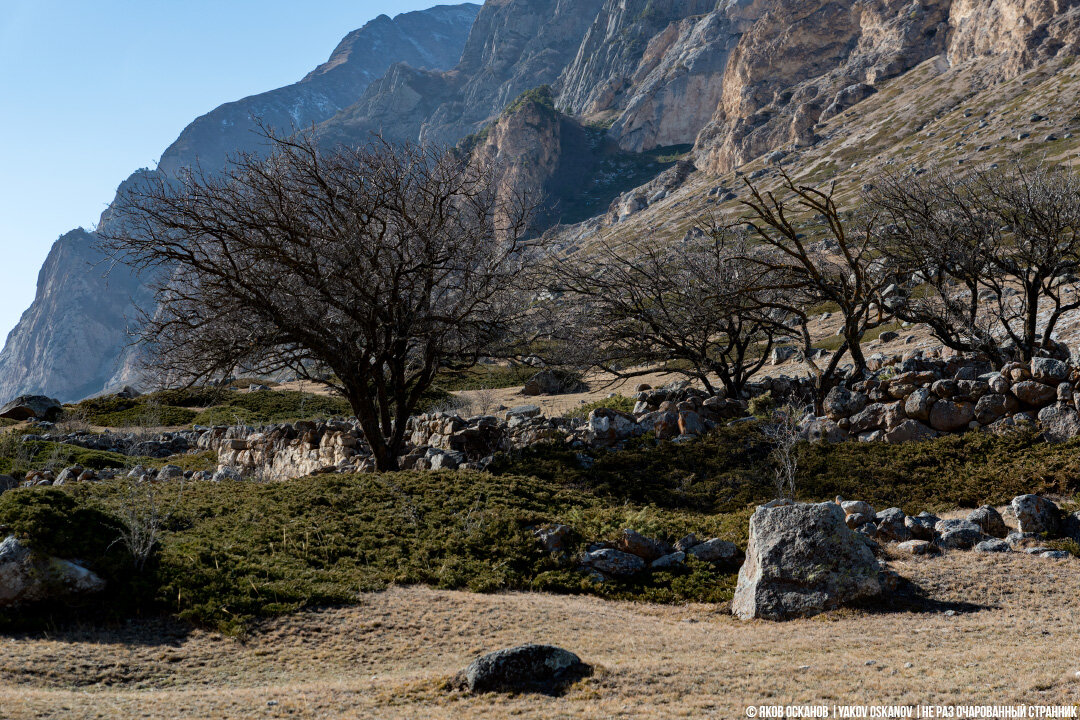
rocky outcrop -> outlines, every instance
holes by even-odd
[[[39,274],[36,298],[9,337],[0,358],[0,403],[23,393],[45,393],[66,401],[77,400],[107,387],[137,380],[138,361],[128,347],[128,326],[149,303],[148,278],[136,278],[126,268],[110,266],[94,246],[94,235],[79,228],[64,235],[56,242]],[[227,153],[260,148],[252,117],[257,116],[268,126],[283,131],[324,121],[359,98],[372,80],[382,75],[393,62],[401,60],[441,70],[457,62],[479,6],[471,4],[439,7],[390,19],[383,15],[348,36],[338,45],[330,59],[298,83],[222,106],[195,120],[163,154],[158,169],[169,173],[198,159],[209,169],[220,165]],[[100,221],[103,228],[109,228],[110,214],[107,209]],[[144,171],[139,171],[124,183],[135,182]]]
[[[750,533],[745,562],[740,570],[732,607],[733,613],[744,620],[757,618],[779,620],[815,615],[846,603],[876,597],[882,592],[879,566],[867,544],[846,526],[844,511],[836,503],[791,504],[759,508],[750,519]]]

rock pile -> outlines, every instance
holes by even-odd
[[[942,434],[981,430],[1000,432],[1020,426],[1040,427],[1048,440],[1058,442],[1080,435],[1080,415],[1078,411],[1080,371],[1064,362],[1053,358],[1035,358],[1029,363],[1010,363],[997,372],[971,361],[910,358],[897,362],[895,358],[881,360],[882,367],[869,378],[831,390],[824,403],[825,416],[816,420],[807,432],[811,438],[839,441],[851,438],[866,442],[877,441],[900,443],[934,438]]]
[[[591,578],[597,582],[604,582],[614,578],[630,577],[648,569],[653,570],[678,568],[686,564],[688,556],[722,567],[735,565],[741,554],[736,544],[717,538],[699,540],[693,533],[672,544],[646,537],[631,529],[625,529],[615,542],[599,542],[590,544],[579,560],[579,567],[589,572]],[[537,537],[546,549],[552,545],[552,538],[558,536],[549,529],[538,533]],[[563,529],[557,543],[565,547],[565,538],[570,529],[564,526],[557,526]]]

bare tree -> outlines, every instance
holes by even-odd
[[[380,470],[396,469],[409,418],[441,368],[467,368],[481,357],[500,355],[532,297],[533,255],[541,241],[528,234],[533,206],[528,197],[501,189],[495,171],[438,148],[392,145],[378,138],[360,148],[321,149],[310,132],[286,139],[268,133],[273,152],[268,158],[238,155],[222,174],[187,169],[172,180],[153,174],[134,184],[122,195],[113,229],[102,242],[118,261],[155,274],[156,308],[144,317],[138,337],[148,347],[149,367],[168,383],[191,383],[239,373],[266,377],[285,370],[335,390],[350,402]]]
[[[965,199],[974,193],[970,180],[953,178],[937,171],[924,174],[888,174],[877,179],[865,200],[882,211],[884,221],[875,240],[876,248],[894,265],[898,276],[918,284],[918,293],[901,293],[886,300],[891,312],[905,321],[925,324],[945,346],[961,352],[982,352],[991,357],[998,357],[1000,343],[995,334],[993,318],[988,316],[979,296],[991,271],[991,259],[984,250],[995,232],[994,225]]]
[[[982,170],[966,177],[931,173],[924,177],[886,177],[870,198],[891,220],[879,247],[897,262],[898,267],[918,273],[935,291],[895,305],[897,316],[927,324],[944,344],[958,350],[979,351],[1001,363],[1014,353],[1025,360],[1053,347],[1052,336],[1063,313],[1080,308],[1080,295],[1069,297],[1063,280],[1080,270],[1080,179],[1070,170],[1039,167],[1028,170],[1018,163],[1006,168]]]
[[[849,353],[858,373],[865,373],[866,364],[861,345],[864,334],[885,321],[880,297],[890,278],[871,242],[877,226],[877,216],[872,212],[845,217],[834,201],[835,186],[826,191],[807,186],[797,186],[786,172],[782,172],[784,199],[769,191],[764,193],[747,180],[751,198],[742,202],[750,212],[741,222],[749,226],[763,247],[747,257],[768,271],[765,276],[776,294],[779,309],[798,319],[801,329],[804,356],[815,382],[815,406],[819,414],[825,395],[838,380],[839,362]],[[810,308],[823,303],[834,303],[842,320],[842,344],[823,368],[813,360],[812,340],[808,328]]]
[[[616,246],[603,244],[588,255],[563,261],[556,269],[557,283],[564,292],[557,301],[564,313],[556,329],[585,356],[586,363],[622,378],[660,371],[680,374],[698,380],[711,395],[717,393],[712,376],[717,376],[729,398],[738,396],[749,379],[762,368],[776,339],[789,333],[759,266],[745,260],[745,235],[715,227],[712,233],[668,247],[652,242],[632,241]]]

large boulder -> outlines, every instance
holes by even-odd
[[[55,420],[60,414],[63,406],[55,399],[40,395],[25,395],[20,396],[0,407],[0,418],[12,419],[20,421],[32,419],[51,421]]]
[[[104,589],[106,582],[90,570],[73,562],[53,557],[34,551],[14,536],[8,536],[0,545],[0,608],[15,608],[38,603],[59,601],[97,593]]]
[[[535,692],[550,693],[555,692],[581,678],[591,674],[591,668],[572,652],[550,645],[529,644],[501,650],[479,657],[457,676],[454,685],[473,693],[497,692]]]
[[[749,541],[745,561],[740,571],[732,608],[734,614],[743,619],[761,618],[775,620],[814,615],[850,602],[878,596],[882,591],[879,566],[866,542],[855,535],[845,524],[843,510],[835,503],[797,504],[767,508],[760,506],[751,519]]]
[[[1010,504],[1017,520],[1018,531],[1022,533],[1037,533],[1054,534],[1058,530],[1060,511],[1056,504],[1045,498],[1031,494],[1014,497]]]
[[[527,396],[550,395],[585,392],[588,388],[576,374],[564,371],[551,369],[546,369],[537,373],[527,380],[522,390],[522,394]]]

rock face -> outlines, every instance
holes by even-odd
[[[146,287],[148,278],[139,279],[123,268],[115,268],[105,277],[108,266],[94,245],[93,235],[79,228],[58,238],[39,274],[36,297],[0,353],[0,403],[22,393],[44,393],[72,402],[114,385],[137,381],[136,360],[127,348],[129,323],[137,317],[136,306],[146,306],[150,299]],[[383,15],[347,36],[325,63],[296,84],[223,105],[194,121],[162,155],[158,169],[169,173],[198,159],[207,168],[219,167],[227,152],[259,149],[258,135],[253,134],[252,114],[280,131],[324,121],[352,102],[395,61],[406,61],[421,67],[444,69],[457,62],[480,6],[467,4],[402,14],[392,20]],[[101,226],[109,227],[109,211],[101,217]],[[131,183],[145,171],[139,171],[125,182]]]
[[[875,597],[882,592],[878,564],[866,543],[849,530],[844,521],[844,511],[834,503],[802,504],[758,509],[751,518],[749,543],[733,601],[733,613],[743,619],[761,618],[775,620],[814,615],[848,602]]]
[[[97,593],[104,589],[106,583],[93,572],[72,562],[44,555],[30,549],[14,536],[8,536],[0,545],[0,608],[14,608],[44,602],[50,602]]]
[[[575,654],[555,646],[530,644],[502,650],[479,657],[457,676],[455,684],[473,693],[500,692],[519,692],[523,691],[552,693],[581,678],[591,674],[591,667],[587,665]]]

